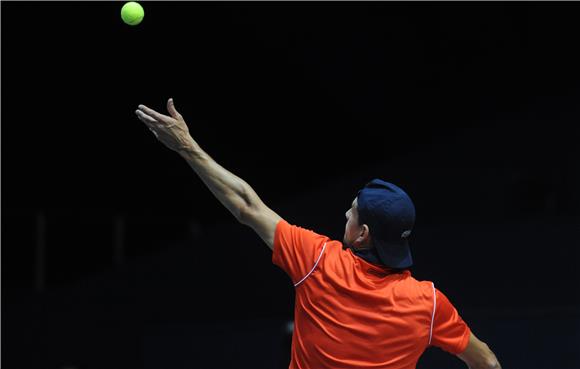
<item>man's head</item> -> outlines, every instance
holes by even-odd
[[[346,213],[347,220],[343,242],[345,246],[357,249],[375,248],[383,264],[392,268],[406,268],[412,266],[412,258],[408,242],[408,238],[413,228],[415,217],[415,209],[411,200],[403,190],[393,184],[376,179],[368,183],[358,194],[352,203],[351,207]]]

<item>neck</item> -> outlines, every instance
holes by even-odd
[[[353,251],[364,251],[373,249],[373,247],[371,246],[364,246],[358,247],[352,246]]]

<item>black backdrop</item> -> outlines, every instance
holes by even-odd
[[[578,368],[578,266],[580,186],[578,138],[580,83],[578,48],[580,7],[574,3],[338,3],[144,2],[145,20],[135,28],[124,24],[119,15],[123,2],[2,2],[2,338],[4,367],[180,367],[287,367],[288,343],[284,325],[293,318],[293,291],[286,276],[270,262],[271,253],[251,231],[236,223],[178,156],[161,146],[133,114],[139,103],[164,111],[167,98],[173,97],[194,138],[221,164],[248,181],[271,207],[289,221],[341,239],[346,210],[359,188],[375,176],[401,185],[414,199],[418,215],[413,241],[415,278],[432,280],[449,296],[472,327],[494,350],[506,368]],[[461,367],[460,361],[430,349],[420,363],[421,368]],[[45,222],[45,258],[38,257],[38,231]],[[122,254],[112,246],[124,239]]]

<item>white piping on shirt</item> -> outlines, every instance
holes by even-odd
[[[326,245],[326,241],[323,246],[322,250],[316,262],[313,267],[307,275],[294,285],[294,287],[296,287],[309,277],[310,274],[314,271],[322,256],[324,252]]]
[[[436,309],[436,291],[434,285],[434,283],[432,283],[433,291],[434,302],[433,307],[432,317],[430,330],[429,337],[429,345],[431,344],[433,327],[435,311]]]

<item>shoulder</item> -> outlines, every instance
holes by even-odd
[[[398,284],[400,289],[405,291],[408,296],[421,299],[425,301],[431,301],[435,298],[436,290],[435,285],[432,281],[428,281],[418,280],[414,278],[409,270],[405,270],[400,273],[400,277],[398,279],[399,283]]]
[[[289,238],[296,237],[304,238],[323,239],[329,239],[328,237],[318,233],[310,229],[306,228],[296,225],[294,225],[283,219],[280,219],[277,223],[275,231],[277,236]]]
[[[342,242],[325,237],[323,246],[324,250],[325,257],[330,260],[337,260],[346,261],[353,260],[353,256],[344,249]]]
[[[299,226],[293,225],[282,219],[277,224],[274,236],[274,253],[286,254],[290,257],[296,257],[301,255],[308,259],[321,255],[321,252],[325,252],[327,243],[331,241],[329,237]]]

